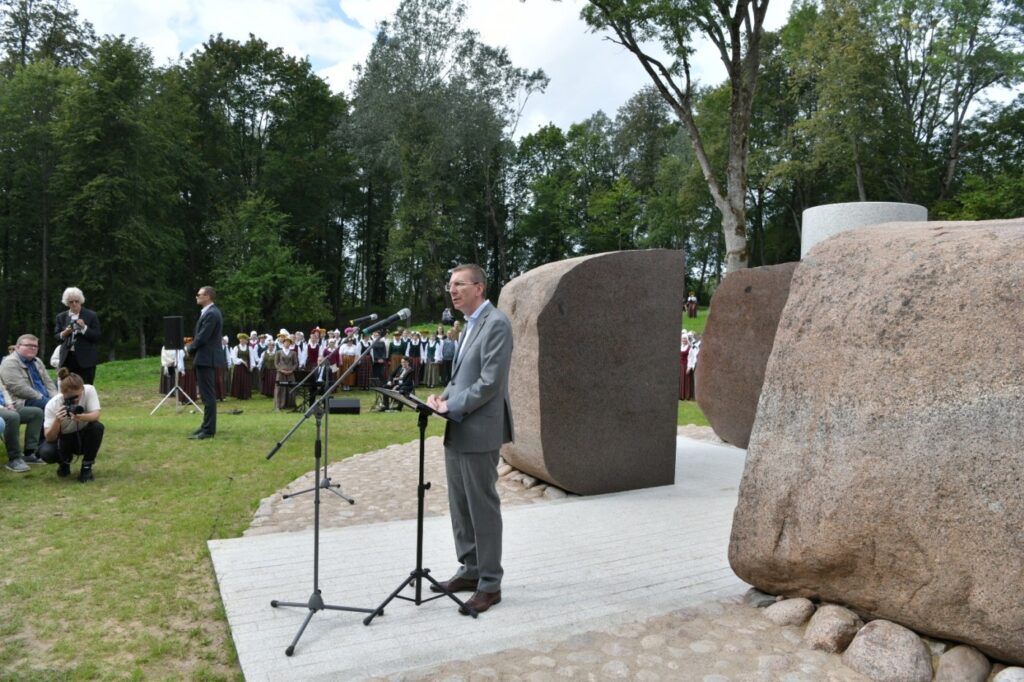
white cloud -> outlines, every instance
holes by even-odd
[[[189,54],[213,34],[244,41],[250,33],[300,58],[308,56],[318,74],[325,78],[335,91],[349,91],[354,66],[363,62],[372,46],[376,24],[393,16],[400,0],[160,0],[74,0],[80,16],[92,22],[99,34],[123,34],[136,38],[152,50],[157,65],[176,59],[179,53]],[[487,44],[506,47],[514,65],[531,69],[542,68],[552,80],[546,92],[530,98],[517,133],[531,132],[551,121],[564,129],[601,109],[612,118],[621,105],[650,81],[632,54],[591,31],[578,16],[584,0],[468,0],[467,23]],[[703,49],[694,63],[695,73],[705,84],[721,81],[725,74],[713,51]],[[767,25],[775,29],[785,21],[790,2],[781,1],[770,5]],[[343,15],[360,26],[344,22]]]

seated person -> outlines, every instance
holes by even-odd
[[[15,407],[15,401],[0,382],[0,431],[4,436],[8,459],[5,468],[16,473],[23,473],[29,470],[28,464],[40,464],[43,460],[36,455],[43,424],[43,410],[37,407],[27,406]],[[20,428],[22,424],[26,425],[25,444],[23,451],[20,441]]]
[[[96,390],[92,385],[85,384],[80,376],[71,372],[66,368],[61,368],[58,373],[60,381],[60,392],[47,403],[44,416],[44,431],[45,441],[40,448],[40,456],[48,463],[58,462],[58,477],[67,477],[70,473],[70,466],[74,455],[79,454],[83,456],[78,480],[83,483],[94,479],[92,469],[103,439],[104,427],[100,420],[100,404]]]
[[[415,374],[408,356],[403,356],[398,367],[393,374],[390,380],[386,383],[385,387],[398,392],[404,395],[408,395],[413,391]],[[394,411],[391,405],[391,399],[384,395],[383,406],[385,411]],[[396,409],[401,410],[403,406],[400,402]]]
[[[14,353],[6,356],[0,364],[0,380],[14,399],[16,408],[25,405],[43,408],[51,397],[57,395],[57,388],[47,372],[45,365],[37,356],[39,343],[38,338],[30,334],[23,334],[18,338]]]

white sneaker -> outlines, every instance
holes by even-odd
[[[5,466],[7,470],[18,473],[22,473],[30,471],[30,467],[25,462],[23,458],[19,457],[10,460]]]

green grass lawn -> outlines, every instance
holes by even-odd
[[[686,330],[699,334],[703,334],[708,313],[708,307],[698,307],[697,318],[689,318],[684,309],[682,320],[682,328]]]
[[[217,438],[204,441],[187,440],[202,418],[167,403],[153,416],[148,415],[161,397],[157,391],[158,359],[105,363],[97,372],[106,432],[91,484],[56,477],[55,466],[41,465],[22,475],[0,470],[0,508],[3,520],[0,563],[5,569],[0,582],[0,680],[185,679],[241,679],[205,541],[239,536],[246,529],[259,502],[313,467],[314,421],[305,424],[271,461],[264,457],[294,424],[299,415],[273,412],[271,401],[261,396],[249,401],[226,400],[220,407]],[[417,438],[415,422],[408,413],[367,413],[375,393],[352,392],[362,402],[363,414],[331,416],[331,461]],[[706,423],[695,403],[679,403],[679,423]],[[440,420],[431,420],[428,436],[442,433]],[[232,409],[243,409],[242,415],[225,414]]]

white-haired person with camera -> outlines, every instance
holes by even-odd
[[[62,294],[62,302],[68,309],[56,315],[55,338],[61,345],[59,351],[59,367],[65,367],[82,377],[87,384],[93,384],[99,357],[97,345],[101,335],[99,318],[94,311],[83,307],[85,297],[81,289],[74,287],[67,287]]]
[[[81,377],[65,368],[61,368],[58,373],[60,392],[49,400],[44,411],[44,441],[39,450],[40,457],[48,463],[58,462],[58,477],[70,476],[72,459],[76,455],[83,455],[78,480],[83,483],[93,479],[93,466],[102,442],[104,430],[103,424],[99,421],[101,408],[97,392],[93,386],[84,382]]]

